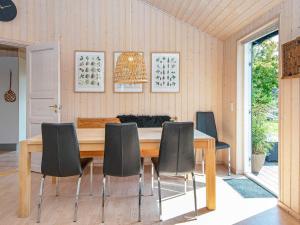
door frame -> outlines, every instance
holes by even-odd
[[[22,41],[11,39],[4,38],[0,37],[0,44],[12,47],[18,48],[18,52],[20,53],[20,49],[24,49],[26,53],[26,47],[32,44],[30,42]],[[28,101],[27,90],[27,86],[26,89],[26,94],[25,99],[26,103],[26,115],[27,115]],[[27,137],[27,116],[26,116],[25,121],[26,119],[25,125],[26,123],[26,139]],[[20,115],[20,109],[19,107],[18,111],[19,117]],[[20,137],[20,128],[19,131],[19,141],[21,140]],[[19,67],[20,65],[20,60],[19,62]],[[17,146],[17,150],[18,152],[18,148]],[[17,78],[20,79],[20,77]],[[19,56],[20,58],[20,55]],[[20,108],[20,105],[19,106]],[[17,145],[18,147],[18,144]]]
[[[249,97],[249,88],[251,88],[251,84],[249,87],[249,79],[251,79],[251,71],[248,66],[244,66],[252,59],[250,57],[246,57],[246,52],[249,51],[250,46],[246,44],[266,35],[267,34],[277,30],[280,32],[279,27],[280,22],[278,16],[267,23],[263,26],[259,28],[237,41],[237,90],[236,97],[237,95],[236,104],[236,147],[236,174],[245,174],[251,169],[249,165],[249,152],[251,152],[251,143],[251,132],[249,136],[249,126],[251,126],[251,94]]]
[[[252,64],[253,60],[252,47],[252,41],[249,42],[244,44],[244,99],[244,132],[244,149],[243,158],[244,162],[243,167],[243,173],[246,174],[251,172],[251,163],[252,141]]]
[[[24,48],[25,50],[26,55],[27,55],[27,51],[26,48],[31,45],[38,44],[40,43],[38,42],[32,42],[22,41],[14,39],[4,38],[0,37],[0,44],[14,47],[19,48]],[[28,119],[29,99],[29,91],[27,86],[26,89],[26,137],[27,139],[29,134],[28,129],[29,125],[28,124]],[[59,41],[55,40],[53,40],[53,42],[57,42],[59,47],[60,47],[60,45]],[[59,90],[61,89],[60,85],[59,87],[58,86]],[[46,44],[49,43],[47,40]],[[59,97],[61,97],[61,92],[60,95]],[[26,58],[26,62],[27,64],[27,60]],[[26,69],[26,73],[28,72]],[[26,74],[27,76],[28,78],[28,74]],[[60,64],[60,61],[59,62]]]
[[[247,177],[255,182],[270,192],[275,196],[278,197],[279,191],[263,181],[258,178],[253,174],[251,169],[252,163],[251,158],[252,160],[252,113],[252,86],[252,82],[253,50],[253,42],[259,39],[256,38],[244,44],[245,63],[244,61],[245,72],[244,70],[245,80],[245,109],[250,111],[249,112],[245,111],[245,124],[248,124],[248,131],[251,131],[247,133],[245,128],[245,137],[246,135],[244,154],[245,158],[244,159],[244,173]],[[275,29],[274,31],[269,31],[265,33],[263,37],[264,37],[277,31],[279,37],[279,29]],[[279,109],[279,104],[277,105],[278,109]],[[278,66],[280,63],[278,60]],[[278,137],[279,139],[279,132]],[[279,174],[279,167],[278,172]],[[278,44],[279,46],[279,41]],[[278,50],[279,52],[279,47]],[[279,72],[278,75],[279,77]]]
[[[237,143],[237,158],[236,156],[237,164],[237,172],[245,175],[250,179],[256,182],[255,176],[251,172],[252,137],[251,130],[251,125],[252,117],[251,112],[251,108],[252,70],[252,42],[264,36],[277,30],[280,38],[280,21],[278,17],[277,17],[258,29],[244,37],[237,42],[237,102],[237,115],[236,119]],[[277,193],[275,193],[266,186],[260,183],[258,184],[263,187],[272,193],[277,197]],[[280,156],[278,159],[278,168],[280,172]],[[279,125],[279,138],[280,136],[280,123]],[[278,154],[280,154],[280,150],[279,148]],[[279,172],[279,180],[281,179]],[[279,119],[280,117],[280,110],[279,112]],[[280,190],[277,191],[280,193]],[[280,55],[280,48],[279,53]],[[279,66],[280,68],[280,61]]]
[[[5,45],[6,45],[18,48],[25,48],[30,45],[32,44],[32,43],[24,41],[21,41],[12,39],[2,38],[0,36],[0,44]]]

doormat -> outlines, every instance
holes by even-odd
[[[253,181],[247,178],[238,178],[234,179],[222,179],[228,184],[243,197],[246,198],[275,198],[275,196],[271,193],[262,187],[257,184]]]

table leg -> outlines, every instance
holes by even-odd
[[[19,159],[19,209],[18,213],[19,217],[28,217],[30,213],[31,195],[31,154],[32,153],[28,152],[28,148],[27,141],[22,141],[20,146]]]
[[[216,166],[215,147],[215,141],[213,140],[209,140],[208,143],[208,148],[206,149],[205,156],[206,165],[205,169],[206,173],[206,204],[208,209],[211,210],[215,210],[216,208]]]
[[[57,182],[57,177],[54,177],[53,175],[52,180],[52,184],[56,184]]]

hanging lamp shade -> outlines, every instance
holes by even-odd
[[[147,82],[146,70],[145,61],[143,55],[138,52],[128,51],[129,52],[125,52],[121,53],[117,60],[116,69],[115,67],[114,76],[114,83],[133,84],[143,83]]]

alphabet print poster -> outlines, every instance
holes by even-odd
[[[84,52],[76,51],[75,54],[75,92],[104,92],[104,73],[105,57],[104,52]]]
[[[152,92],[179,92],[179,86],[180,78],[179,69],[180,61],[180,57],[179,53],[152,53],[152,66],[151,64],[152,69],[151,78]]]

